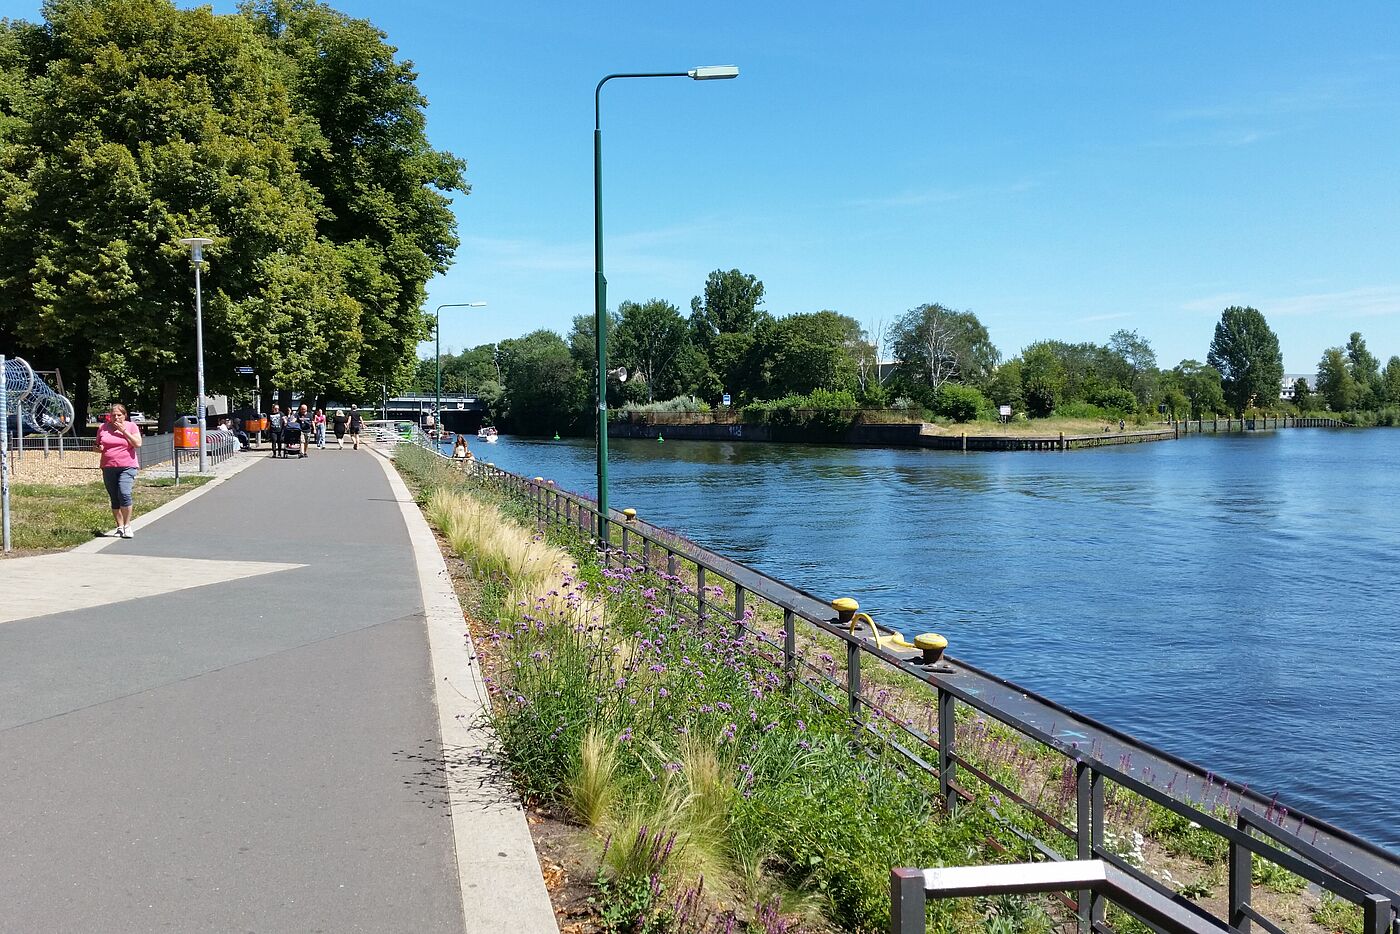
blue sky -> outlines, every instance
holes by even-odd
[[[1288,372],[1311,372],[1322,350],[1358,328],[1381,359],[1400,352],[1400,8],[1395,2],[1099,4],[803,3],[476,3],[339,1],[340,9],[372,19],[419,69],[433,143],[468,160],[473,192],[456,200],[462,244],[453,271],[430,285],[432,303],[485,300],[488,308],[444,311],[443,346],[457,348],[547,327],[562,331],[592,304],[592,90],[599,77],[613,71],[683,70],[698,64],[734,63],[743,70],[736,81],[643,80],[610,83],[603,93],[605,246],[611,302],[664,297],[685,309],[711,269],[737,267],[763,279],[773,314],[834,309],[870,324],[931,300],[977,312],[1006,356],[1039,337],[1102,341],[1116,328],[1136,329],[1152,340],[1163,365],[1204,355],[1221,308],[1234,302],[1260,307],[1280,335]],[[6,15],[36,18],[38,3],[0,0]]]

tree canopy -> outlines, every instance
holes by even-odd
[[[1253,402],[1277,402],[1283,376],[1282,355],[1277,337],[1259,311],[1251,307],[1231,306],[1223,311],[1220,322],[1216,326],[1206,361],[1220,372],[1225,399],[1238,416]]]
[[[159,401],[164,418],[173,416],[177,386],[193,382],[195,356],[190,263],[180,237],[209,235],[205,276],[205,360],[210,392],[234,387],[233,367],[252,364],[268,384],[314,393],[362,393],[368,380],[396,382],[412,370],[416,341],[426,333],[419,309],[426,278],[445,269],[456,242],[444,192],[463,188],[460,162],[427,146],[411,66],[397,62],[377,29],[313,2],[254,4],[236,15],[216,15],[207,7],[182,11],[168,0],[51,0],[40,24],[5,21],[0,29],[0,279],[0,332],[39,363],[63,366],[84,410],[89,372],[100,367],[141,405]]]

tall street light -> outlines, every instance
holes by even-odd
[[[596,333],[598,406],[597,467],[598,534],[600,542],[606,543],[608,515],[607,392],[606,283],[604,272],[602,238],[602,194],[600,97],[604,84],[613,79],[626,78],[690,78],[696,80],[732,79],[739,75],[739,67],[732,65],[699,66],[686,72],[609,74],[600,80],[595,90],[594,180],[595,210],[595,329]]]
[[[441,370],[440,359],[441,351],[440,330],[441,312],[443,308],[466,307],[484,307],[487,302],[470,302],[468,303],[451,303],[438,306],[435,315],[435,335],[436,343],[435,356],[436,360],[435,405],[434,413],[435,427],[441,437]]]
[[[197,364],[197,407],[199,452],[198,453],[198,468],[201,473],[206,472],[207,458],[205,446],[205,430],[206,414],[204,376],[204,363],[202,341],[202,306],[201,267],[203,260],[202,251],[205,246],[212,244],[212,239],[200,237],[184,238],[179,241],[190,250],[195,274],[196,320]]]

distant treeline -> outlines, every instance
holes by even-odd
[[[609,406],[699,411],[718,404],[726,391],[735,407],[820,411],[884,408],[918,409],[956,421],[997,418],[999,406],[1010,406],[1014,417],[1084,417],[1119,418],[1240,416],[1248,411],[1370,413],[1353,421],[1395,421],[1387,407],[1400,407],[1400,357],[1392,356],[1383,369],[1358,332],[1322,356],[1315,387],[1300,379],[1291,402],[1282,401],[1283,365],[1278,339],[1259,310],[1234,306],[1223,311],[1203,362],[1187,358],[1168,370],[1160,368],[1150,341],[1135,331],[1116,330],[1104,344],[1039,340],[1005,360],[976,314],[933,303],[920,305],[869,332],[851,317],[829,310],[776,317],[763,309],[764,283],[736,269],[711,273],[686,315],[669,301],[623,302],[608,316],[609,366],[626,366],[630,379],[609,384]],[[476,392],[486,398],[498,423],[521,433],[591,432],[596,366],[594,318],[578,315],[566,337],[547,329],[442,357],[443,390]],[[420,360],[415,388],[431,392],[435,379],[434,359]]]

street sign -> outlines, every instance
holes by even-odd
[[[731,397],[729,393],[724,393],[722,397],[722,404],[725,406],[729,406],[731,403]]]
[[[236,368],[236,373],[239,375],[254,375],[254,368],[250,366],[240,366]]]

